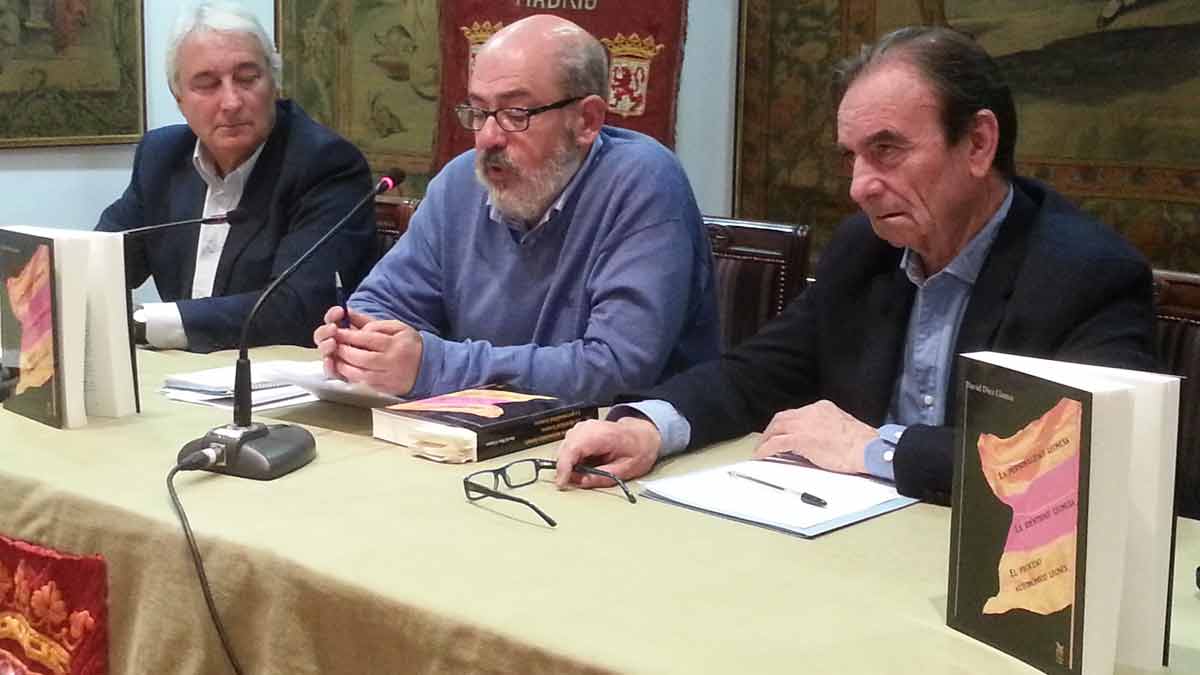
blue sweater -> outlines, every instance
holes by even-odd
[[[624,391],[650,386],[690,366],[719,356],[718,325],[709,242],[687,178],[673,154],[651,138],[629,130],[603,127],[600,141],[566,190],[561,210],[529,232],[493,219],[486,192],[473,175],[474,150],[456,157],[432,180],[407,232],[353,293],[349,306],[378,318],[398,319],[422,331],[422,363],[411,396],[428,396],[486,383],[506,382],[530,391],[605,404]]]

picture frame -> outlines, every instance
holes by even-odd
[[[0,148],[135,143],[146,129],[144,68],[143,3],[139,0],[0,0]]]

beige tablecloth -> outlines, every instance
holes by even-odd
[[[521,488],[521,492],[560,522],[551,529],[523,506],[492,500],[468,504],[460,480],[477,465],[447,466],[411,458],[400,448],[369,438],[369,411],[319,403],[270,412],[271,418],[309,425],[317,439],[318,459],[297,473],[266,483],[206,474],[182,474],[175,480],[201,546],[217,602],[243,665],[252,673],[572,672],[717,673],[1031,673],[1032,669],[944,626],[950,510],[921,504],[812,540],[806,540],[645,500],[633,506],[613,492],[558,491],[548,482]],[[109,559],[111,673],[228,673],[163,482],[181,444],[230,419],[223,411],[168,401],[155,391],[166,374],[232,363],[234,356],[140,352],[144,413],[71,431],[55,430],[6,412],[0,413],[0,532],[78,553],[99,552]],[[1180,521],[1170,673],[1200,673],[1200,599],[1192,577],[1200,556],[1200,523]],[[656,470],[656,477],[739,459],[749,451],[745,440],[672,460]],[[255,352],[255,359],[314,357],[313,351],[276,347]],[[523,454],[552,456],[552,447]],[[513,456],[482,464],[497,467]]]

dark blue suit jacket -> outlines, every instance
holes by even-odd
[[[371,172],[361,153],[347,141],[309,118],[297,104],[287,101],[276,101],[276,123],[249,178],[239,205],[249,215],[246,223],[231,226],[215,275],[212,298],[190,299],[200,226],[183,226],[126,238],[127,282],[134,288],[152,275],[162,300],[177,302],[191,351],[205,352],[237,346],[243,321],[267,284],[299,258],[371,189]],[[339,271],[349,293],[372,264],[368,257],[375,231],[373,205],[369,203],[358,211],[336,236],[291,276],[261,308],[250,331],[250,344],[312,344],[312,332],[321,322],[325,310],[335,302],[334,272]],[[185,125],[173,125],[148,132],[137,147],[130,186],[101,216],[97,230],[114,231],[201,216],[207,188],[191,162],[197,136]]]
[[[691,424],[691,447],[698,447],[763,429],[775,413],[827,398],[860,420],[875,426],[883,424],[901,368],[908,323],[916,289],[899,266],[902,251],[875,236],[864,214],[846,220],[821,256],[813,285],[756,335],[716,361],[703,364],[631,399],[655,398],[670,401]],[[1012,205],[970,295],[954,352],[992,350],[1038,357],[1147,370],[1157,368],[1152,348],[1153,313],[1151,272],[1141,255],[1113,230],[1089,218],[1043,184],[1017,178]],[[954,443],[953,418],[944,426],[911,425],[901,438],[894,461],[897,488],[903,494],[939,503],[949,502]],[[957,411],[953,389],[957,373],[951,372],[947,416]]]

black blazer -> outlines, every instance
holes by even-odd
[[[276,101],[276,123],[248,180],[239,206],[248,213],[248,222],[232,226],[217,266],[212,298],[190,299],[200,226],[172,228],[126,239],[126,271],[131,288],[153,276],[162,300],[177,302],[191,351],[205,352],[236,346],[242,323],[264,287],[321,237],[371,189],[371,173],[363,156],[352,144],[310,119],[298,105],[289,101]],[[335,302],[334,275],[339,271],[348,293],[368,271],[370,252],[375,230],[373,209],[370,203],[355,214],[342,230],[275,292],[261,310],[250,332],[250,344],[295,344],[311,346],[313,330],[320,324],[325,310]],[[173,125],[148,132],[137,147],[130,186],[101,215],[97,230],[114,231],[201,216],[207,188],[191,162],[197,136],[185,125]]]
[[[846,220],[821,256],[814,283],[758,334],[718,360],[703,364],[633,398],[658,398],[671,402],[691,423],[691,447],[699,447],[764,428],[774,413],[827,398],[865,423],[879,427],[884,421],[902,363],[908,321],[916,290],[898,265],[903,252],[876,237],[863,213]],[[1155,369],[1152,342],[1153,313],[1151,272],[1142,256],[1113,230],[1088,218],[1051,189],[1033,180],[1016,179],[1013,203],[974,285],[957,338],[955,353],[986,349],[1047,358],[1138,369]],[[956,372],[951,373],[947,426],[911,425],[898,444],[894,465],[897,487],[902,494],[948,504],[952,477]]]

